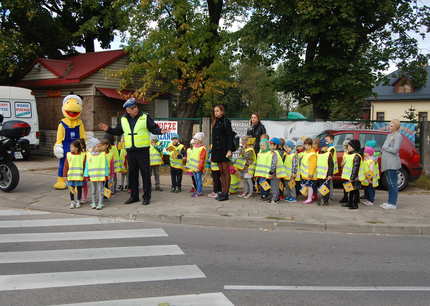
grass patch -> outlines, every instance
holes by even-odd
[[[411,183],[412,186],[422,189],[426,190],[430,190],[430,176],[426,175],[421,175],[417,180]]]

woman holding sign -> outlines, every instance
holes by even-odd
[[[215,198],[219,201],[223,201],[228,200],[229,196],[230,178],[230,174],[229,170],[230,166],[230,159],[234,150],[233,133],[230,120],[224,117],[225,113],[225,108],[221,105],[217,105],[213,108],[212,121],[212,144],[211,161],[218,164],[220,173],[221,186],[222,192]]]

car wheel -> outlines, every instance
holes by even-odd
[[[398,190],[401,191],[408,187],[409,181],[409,175],[407,171],[403,166],[399,171],[398,176]],[[382,185],[382,186],[386,191],[388,188],[388,184],[385,175],[382,175],[381,181]]]

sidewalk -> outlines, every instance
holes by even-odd
[[[55,160],[50,159],[45,161],[31,162],[18,162],[18,167],[22,169],[20,185],[13,193],[1,193],[0,208],[11,207],[80,214],[127,218],[139,220],[183,224],[211,226],[255,228],[267,231],[278,229],[284,229],[354,233],[398,234],[417,235],[430,235],[430,192],[414,189],[400,193],[399,200],[399,208],[395,210],[383,210],[378,205],[387,199],[387,193],[383,191],[377,191],[377,205],[370,207],[361,205],[359,210],[351,210],[341,207],[338,201],[326,207],[320,207],[315,204],[305,205],[300,203],[290,204],[286,202],[276,205],[265,204],[256,197],[246,200],[233,195],[229,201],[219,202],[206,196],[199,198],[192,198],[188,190],[191,184],[190,176],[184,176],[184,191],[178,194],[169,192],[170,176],[161,176],[163,192],[153,192],[151,205],[145,207],[139,203],[128,205],[121,204],[129,197],[127,192],[116,193],[111,200],[106,201],[105,209],[98,211],[90,209],[88,205],[84,205],[79,209],[68,209],[68,192],[55,190],[51,187],[55,180]],[[336,189],[335,198],[341,199],[341,191]],[[38,167],[33,168],[33,164]]]

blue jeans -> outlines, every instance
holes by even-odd
[[[398,170],[386,170],[384,173],[385,177],[386,176],[388,188],[388,204],[395,205],[397,204],[398,194]]]
[[[202,193],[202,187],[203,189],[202,180],[202,172],[193,172],[193,176],[195,180],[196,184],[196,192],[198,193]]]
[[[373,203],[375,200],[375,191],[373,186],[371,185],[364,187],[365,198],[369,201]]]

